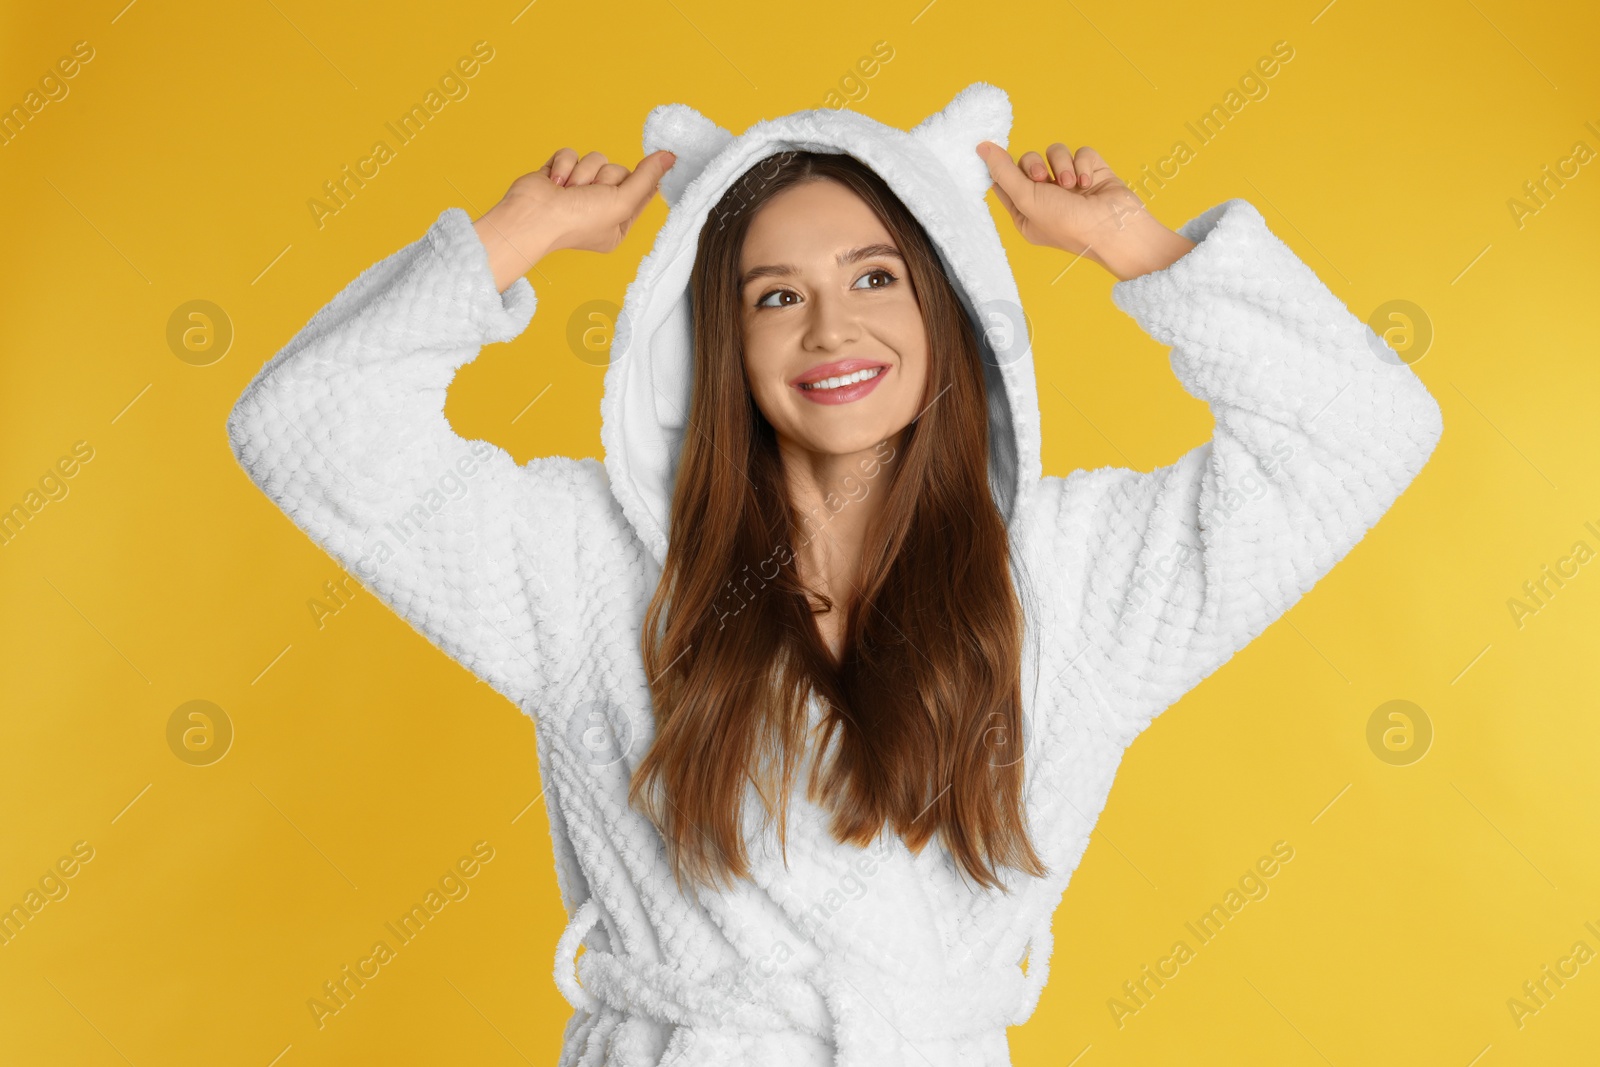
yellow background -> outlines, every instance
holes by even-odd
[[[228,451],[224,417],[259,367],[358,271],[419,236],[447,205],[479,213],[562,144],[636,164],[648,108],[681,100],[736,132],[759,119],[822,104],[880,40],[895,53],[854,91],[858,110],[907,128],[976,79],[1006,88],[1016,109],[1012,150],[1091,143],[1127,178],[1186,139],[1197,153],[1149,205],[1172,228],[1228,197],[1242,197],[1363,318],[1390,299],[1416,303],[1437,333],[1415,368],[1444,409],[1445,434],[1432,462],[1360,546],[1282,620],[1161,718],[1132,748],[1057,918],[1053,975],[1031,1022],[1010,1033],[1016,1064],[1560,1064],[1592,1061],[1600,1031],[1600,963],[1592,960],[1520,1028],[1506,1002],[1600,926],[1594,649],[1600,615],[1600,563],[1590,562],[1519,629],[1506,602],[1598,527],[1596,306],[1600,165],[1592,161],[1519,227],[1508,204],[1579,141],[1600,150],[1594,13],[1506,3],[1185,4],[713,3],[187,4],[99,1],[3,15],[0,106],[16,104],[81,39],[96,55],[0,154],[5,227],[0,506],[10,508],[80,439],[95,455],[1,552],[4,744],[0,746],[0,904],[11,905],[81,839],[95,854],[0,956],[0,1063],[107,1064],[554,1063],[568,1010],[550,978],[560,913],[531,722],[364,592],[318,626],[308,605],[342,572],[253,487]],[[1108,273],[1023,241],[991,197],[1033,324],[1048,470],[1167,464],[1211,434],[1210,412],[1175,382],[1162,349],[1110,303]],[[527,333],[462,370],[446,408],[457,431],[530,455],[597,455],[602,371],[568,347],[567,316],[587,300],[619,300],[666,211],[658,198],[614,255],[557,252],[530,275],[541,305]],[[319,1031],[306,1004],[478,840],[496,850],[457,901]],[[319,230],[306,204],[480,39],[496,51],[455,101]],[[1295,850],[1270,887],[1120,1028],[1107,1005],[1281,839]],[[229,352],[206,367],[179,360],[165,339],[173,309],[195,298],[216,302],[237,331]],[[174,708],[197,698],[220,705],[236,731],[226,757],[206,767],[179,761],[165,734]],[[1395,698],[1417,703],[1435,731],[1425,758],[1395,767],[1368,748],[1369,716]],[[1283,39],[1295,55],[1209,145],[1187,129]]]

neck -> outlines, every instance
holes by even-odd
[[[800,525],[793,548],[802,581],[811,591],[826,593],[839,609],[847,609],[853,597],[868,530],[887,501],[887,487],[894,460],[900,455],[903,430],[883,442],[853,453],[816,453],[780,437],[779,446],[790,498],[800,515]]]

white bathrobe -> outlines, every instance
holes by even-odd
[[[1361,539],[1425,465],[1442,431],[1440,408],[1412,371],[1300,261],[1244,199],[1224,201],[1179,228],[1197,246],[1167,268],[1113,285],[1112,301],[1164,346],[1180,383],[1213,411],[1214,437],[1154,472],[1110,467],[1043,477],[1033,350],[1017,319],[1021,300],[985,195],[991,179],[973,147],[984,138],[1005,146],[1012,112],[1002,90],[977,82],[909,132],[846,110],[809,110],[758,123],[736,137],[682,104],[658,106],[644,124],[644,150],[673,149],[679,160],[660,185],[671,211],[626,294],[603,385],[602,460],[539,456],[521,465],[492,443],[461,439],[442,415],[448,385],[485,343],[513,341],[535,314],[536,294],[525,277],[500,294],[467,212],[448,207],[421,237],[363,271],[266,364],[231,411],[227,427],[236,459],[267,497],[384,603],[534,719],[561,899],[571,922],[556,948],[555,981],[572,1005],[560,1065],[838,1064],[844,1067],[1009,1064],[1006,1028],[1029,1019],[1049,971],[1052,920],[1130,742],[1160,713],[1284,613]],[[653,711],[638,649],[643,614],[662,571],[675,462],[688,406],[692,357],[688,283],[698,237],[713,205],[742,173],[786,148],[851,153],[880,173],[927,229],[984,342],[991,417],[991,488],[1033,582],[1024,665],[1026,814],[1048,878],[1008,874],[1012,892],[983,891],[964,878],[936,840],[916,857],[892,834],[866,850],[838,845],[797,787],[785,867],[747,798],[754,876],[733,892],[677,892],[653,824],[625,803],[629,777],[654,736]],[[1106,358],[1073,348],[1050,359]]]

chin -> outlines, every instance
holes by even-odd
[[[804,435],[800,439],[807,442],[807,447],[818,454],[847,455],[870,450],[895,432],[887,423],[881,420],[874,419]]]
[[[853,403],[823,408],[802,400],[785,410],[787,426],[774,423],[778,435],[813,453],[829,455],[844,455],[871,450],[881,442],[893,436],[909,424],[914,411],[900,411],[904,406],[895,395],[875,393]]]

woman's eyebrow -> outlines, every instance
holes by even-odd
[[[905,262],[904,258],[895,246],[885,243],[876,243],[851,249],[838,253],[836,260],[841,267],[869,258],[894,258]],[[798,269],[791,264],[775,264],[754,267],[744,273],[740,282],[740,288],[747,286],[754,280],[765,277],[787,277],[798,273]]]

